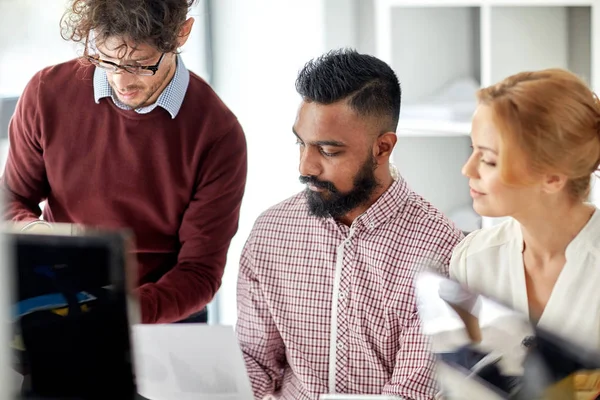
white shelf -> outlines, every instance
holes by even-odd
[[[523,71],[558,67],[568,69],[584,78],[596,92],[600,92],[600,0],[374,0],[369,25],[374,37],[374,54],[391,65],[398,75],[403,91],[403,104],[419,105],[418,109],[406,107],[400,116],[397,148],[394,152],[394,158],[401,172],[418,192],[444,212],[472,201],[459,174],[468,153],[470,121],[458,122],[467,119],[471,107],[464,96],[452,97],[464,91],[453,92],[444,90],[457,82],[471,82],[480,87],[486,87],[512,74]],[[483,226],[491,226],[501,220],[483,218]],[[594,189],[595,198],[600,200],[600,183]],[[428,184],[433,175],[436,184]]]
[[[411,136],[399,135],[392,157],[394,163],[409,186],[437,208],[451,218],[459,214],[463,215],[464,221],[464,210],[472,207],[472,200],[469,193],[468,179],[461,174],[461,167],[468,158],[471,152],[470,146],[471,142],[469,137],[464,135],[449,136],[417,135]]]
[[[478,41],[473,32],[479,32],[479,9],[472,7],[445,7],[441,8],[401,7],[388,9],[386,20],[389,22],[389,31],[380,33],[386,43],[377,48],[386,54],[379,55],[391,65],[399,76],[402,86],[404,104],[420,104],[426,99],[433,97],[439,91],[461,78],[475,81],[476,85],[480,85],[480,54]]]
[[[461,7],[480,6],[483,0],[376,0],[376,6],[380,6],[385,8],[398,7]]]
[[[408,120],[400,118],[397,134],[401,136],[451,136],[469,136],[471,129],[471,122],[465,122],[443,121],[419,120]]]
[[[537,70],[552,67],[567,69],[581,76],[590,84],[591,78],[591,7],[558,7],[502,6],[491,8],[491,38],[490,43],[491,55],[491,83],[499,81],[508,76],[523,71]]]

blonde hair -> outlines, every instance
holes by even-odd
[[[589,89],[585,82],[572,73],[561,69],[548,69],[534,72],[524,72],[511,76],[496,84],[479,90],[476,94],[480,104],[488,105],[492,108],[494,121],[501,135],[500,170],[501,179],[507,184],[526,185],[533,174],[552,173],[561,173],[568,177],[567,190],[574,199],[583,200],[589,195],[591,174],[597,170],[600,162],[600,103],[597,96]]]

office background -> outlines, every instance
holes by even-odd
[[[399,76],[404,91],[398,144],[392,158],[410,185],[467,230],[497,222],[489,219],[479,219],[471,210],[467,182],[459,172],[470,151],[469,120],[475,105],[474,91],[515,72],[552,67],[568,68],[584,77],[597,92],[600,88],[600,3],[592,0],[216,0],[200,0],[190,13],[196,20],[190,39],[181,53],[188,68],[208,80],[238,117],[246,132],[249,152],[249,175],[238,233],[232,243],[222,287],[211,307],[211,321],[233,325],[236,319],[235,290],[239,255],[254,221],[263,210],[303,189],[298,181],[297,150],[291,128],[300,99],[293,88],[296,75],[306,61],[330,49],[347,46],[379,56],[391,64]],[[34,73],[45,66],[71,59],[82,52],[80,48],[62,40],[58,23],[66,5],[66,0],[0,0],[0,94],[5,110],[0,111],[0,166],[4,164],[7,142],[2,136],[13,103]],[[593,201],[600,200],[600,190],[594,190]]]

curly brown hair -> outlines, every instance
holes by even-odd
[[[177,51],[177,44],[182,26],[185,22],[189,9],[197,0],[74,0],[61,19],[61,35],[64,39],[84,44],[84,55],[88,55],[90,34],[93,30],[96,43],[101,43],[111,37],[117,37],[132,43],[134,48],[141,44],[149,44],[162,53],[173,53]],[[124,56],[128,48],[124,42],[118,49],[122,50],[120,57]]]

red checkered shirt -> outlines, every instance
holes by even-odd
[[[452,250],[462,238],[462,233],[435,208],[408,188],[404,180],[399,179],[365,212],[348,227],[330,218],[319,218],[309,215],[304,194],[299,194],[269,209],[258,218],[242,253],[238,285],[238,320],[236,329],[256,399],[262,399],[271,394],[280,399],[316,399],[323,393],[384,394],[400,396],[407,399],[432,399],[437,392],[433,372],[434,363],[427,340],[421,333],[413,284],[416,272],[424,266],[436,266],[446,275]]]

